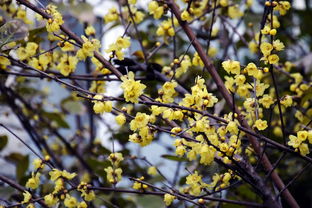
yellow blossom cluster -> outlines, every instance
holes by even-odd
[[[71,73],[75,71],[77,66],[78,60],[76,56],[71,56],[65,53],[60,57],[60,60],[57,66],[56,67],[60,72],[62,75],[67,76]]]
[[[132,22],[132,18],[133,18],[133,19],[136,24],[138,24],[144,20],[145,14],[132,4],[131,6],[130,4],[131,15],[129,9],[127,14],[126,12],[126,19],[129,19],[127,20]],[[131,16],[132,13],[132,17]]]
[[[176,139],[174,143],[176,147],[176,154],[181,157],[186,153],[187,153],[187,158],[191,161],[196,160],[198,155],[199,157],[200,155],[200,164],[206,165],[210,165],[213,161],[215,156],[216,150],[213,146],[207,145],[203,140],[201,136],[200,135],[195,138],[200,141],[196,142],[189,142],[184,139]]]
[[[197,83],[191,88],[192,94],[185,94],[185,96],[181,102],[180,101],[179,105],[187,107],[189,107],[201,110],[204,109],[215,106],[213,105],[218,102],[218,99],[211,93],[209,93],[206,87],[204,78],[198,77],[197,77],[195,81]]]
[[[52,54],[50,53],[44,53],[40,55],[39,56],[38,58],[34,57],[29,61],[29,65],[39,70],[45,71],[48,67],[52,61]]]
[[[236,177],[238,176],[233,176],[233,171],[231,170],[227,170],[229,171],[222,174],[217,174],[219,173],[214,174],[212,178],[212,182],[208,185],[210,189],[216,190],[223,189],[229,186],[230,184],[230,180],[234,177],[238,178]]]
[[[37,43],[33,42],[28,42],[26,45],[26,47],[19,47],[16,52],[19,59],[22,60],[22,61],[27,59],[36,54],[38,47],[39,47]]]
[[[98,114],[106,112],[111,112],[112,110],[112,102],[110,101],[100,101],[103,100],[104,96],[102,95],[98,94],[93,97],[94,100],[92,101],[94,104],[93,108],[94,112]]]
[[[285,15],[290,8],[291,6],[289,2],[287,1],[279,1],[278,0],[277,5],[275,8],[274,6],[274,10],[280,11],[278,12],[282,15]]]
[[[111,44],[107,50],[104,50],[108,53],[114,53],[110,56],[112,57],[116,56],[119,60],[123,60],[124,58],[124,54],[123,49],[125,49],[129,48],[131,44],[130,39],[129,37],[118,37],[115,43]]]
[[[0,56],[0,69],[6,69],[8,65],[9,66],[11,64],[10,60],[7,58],[3,56]]]
[[[171,205],[174,200],[175,199],[177,198],[173,195],[166,193],[164,196],[164,201],[166,205],[167,206]]]
[[[108,12],[104,17],[105,24],[106,23],[112,22],[118,20],[119,16],[119,15],[116,8],[114,7],[112,8],[110,8]]]
[[[129,72],[128,75],[124,76],[121,78],[122,82],[121,87],[124,91],[124,98],[125,98],[127,102],[138,103],[138,98],[143,94],[143,90],[147,87],[145,85],[140,83],[140,81],[136,81],[134,80],[134,76],[135,76],[133,72]]]
[[[177,86],[177,82],[173,80],[174,81],[166,82],[165,82],[161,89],[158,90],[158,95],[159,93],[160,97],[159,101],[165,103],[172,103],[174,100],[175,95],[176,97],[176,93],[175,89]]]
[[[204,183],[202,180],[202,176],[197,173],[199,172],[195,171],[194,173],[187,176],[186,179],[186,184],[189,185],[188,190],[189,193],[195,196],[198,196],[203,191],[201,190],[208,187],[208,184]]]
[[[53,33],[53,32],[57,32],[60,28],[60,27],[64,22],[61,13],[59,13],[56,9],[58,8],[54,5],[51,5],[51,4],[47,6],[47,8],[46,12],[52,16],[50,17],[52,18],[48,19],[46,26],[47,31]]]
[[[130,129],[133,131],[137,131],[138,133],[139,134],[135,133],[129,136],[129,141],[140,144],[141,146],[145,146],[151,143],[154,137],[154,134],[148,124],[150,121],[151,116],[148,115],[144,113],[138,112],[135,117],[130,123]]]
[[[308,145],[308,143],[304,143],[307,139],[309,143],[312,144],[312,130],[307,131],[303,130],[304,131],[299,131],[297,132],[297,136],[291,135],[289,137],[288,145],[294,148],[296,150],[294,151],[299,151],[300,154],[305,156],[306,155],[310,153]]]
[[[152,14],[154,18],[154,19],[158,19],[161,18],[164,12],[164,7],[159,5],[160,4],[156,1],[151,1],[148,5],[149,14]]]
[[[85,182],[82,182],[78,185],[77,190],[81,192],[81,197],[83,197],[85,201],[91,201],[95,199],[95,195],[94,191],[93,191],[88,188],[89,186],[90,185]]]
[[[179,57],[179,60],[177,60],[178,64],[177,68],[174,70],[176,70],[175,73],[175,77],[178,78],[183,74],[187,72],[188,70],[192,65],[190,57],[188,55],[184,55]]]
[[[88,57],[93,57],[95,51],[97,51],[100,47],[101,45],[99,40],[98,39],[94,39],[90,40],[86,37],[85,36],[81,36],[82,40],[83,40],[83,44],[81,48],[77,52],[77,56],[80,60],[84,60]]]
[[[158,28],[156,32],[157,35],[159,36],[163,36],[165,38],[169,36],[171,37],[175,35],[175,31],[173,26],[172,23],[171,19],[169,19],[164,21],[163,21]]]
[[[145,184],[141,183],[137,181],[135,181],[132,187],[133,189],[140,190],[142,189],[143,190],[148,188],[149,187]],[[139,178],[136,179],[142,181],[146,178],[143,176]]]
[[[120,153],[111,153],[108,158],[108,159],[112,165],[104,169],[106,173],[106,177],[108,182],[112,184],[115,184],[122,180],[122,176],[122,170],[123,169],[119,168],[120,164],[120,162],[124,160],[123,155]]]
[[[105,91],[105,83],[106,85],[105,81],[92,81],[91,85],[89,89],[90,92],[97,93],[104,93]]]

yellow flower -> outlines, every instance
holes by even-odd
[[[88,190],[86,191],[85,191],[80,195],[85,198],[83,199],[86,201],[90,201],[94,200],[96,196],[95,195],[94,191]]]
[[[204,64],[197,52],[196,53],[195,51],[194,56],[192,60],[192,64],[195,66],[198,66],[203,67],[204,65]]]
[[[222,7],[224,7],[228,6],[228,0],[220,0],[220,2],[219,2]]]
[[[262,35],[263,34],[266,35],[270,33],[271,28],[267,25],[261,30]]]
[[[256,90],[255,88],[256,92],[256,96],[258,97],[263,95],[264,91],[268,88],[269,88],[269,85],[268,84],[260,83],[259,79],[258,81],[257,79],[256,86]],[[253,86],[254,89],[254,84],[252,84]]]
[[[236,122],[234,121],[230,121],[227,126],[226,129],[226,130],[232,134],[238,134],[238,127]]]
[[[308,140],[311,145],[312,143],[312,130],[309,130],[308,133]]]
[[[240,74],[240,62],[231,60],[226,60],[228,61],[223,61],[222,64],[222,66],[227,73],[238,74]]]
[[[87,208],[88,206],[86,202],[84,201],[83,201],[79,203],[77,207],[78,208]]]
[[[254,127],[255,127],[259,130],[263,130],[267,128],[267,121],[259,119],[257,120],[256,121],[254,125]]]
[[[200,154],[201,158],[200,159],[200,163],[205,165],[209,165],[213,162],[216,149],[211,146],[205,145],[201,145]]]
[[[25,186],[28,188],[35,189],[39,186],[40,182],[40,173],[38,172],[35,174],[33,171],[32,173],[32,177],[28,179],[28,180]]]
[[[270,55],[272,50],[273,50],[273,48],[272,44],[271,44],[267,42],[263,42],[262,44],[261,42],[260,49],[264,56],[266,56]]]
[[[50,178],[53,182],[54,181],[59,178],[62,174],[63,173],[59,170],[54,168],[53,170],[49,172]]]
[[[48,5],[47,8],[47,13],[51,15],[52,16],[47,22],[46,27],[47,31],[52,33],[57,31],[61,28],[60,27],[64,22],[62,18],[61,12],[60,14],[56,9],[57,7],[53,5]]]
[[[62,173],[62,177],[63,177],[69,180],[74,179],[72,178],[76,177],[77,174],[75,173],[70,173],[65,170],[63,170]]]
[[[171,132],[176,134],[181,132],[183,130],[179,127],[175,127],[171,129]]]
[[[197,174],[199,173],[196,170],[194,173],[189,175],[189,176],[186,177],[186,184],[190,185],[190,194],[197,196],[201,193],[201,189],[203,188],[204,183],[202,181],[202,176]]]
[[[61,177],[65,178],[69,180],[73,179],[77,174],[75,173],[70,173],[65,170],[61,171],[57,169],[54,168],[53,170],[49,172],[50,178],[52,181],[56,181],[59,177]]]
[[[156,32],[157,35],[160,36],[174,36],[175,34],[174,27],[173,29],[171,19],[167,20],[166,20],[161,23]]]
[[[133,72],[129,72],[127,76],[124,76],[121,78],[123,82],[122,81],[121,87],[124,91],[124,98],[125,98],[127,102],[138,103],[138,98],[143,94],[143,90],[147,87],[145,85],[140,83],[140,81],[135,81],[134,78],[134,74]]]
[[[118,167],[120,162],[124,160],[122,153],[118,153],[118,152],[116,153],[111,153],[108,158],[108,160],[115,166],[113,167]]]
[[[187,21],[188,22],[192,21],[193,18],[191,14],[186,10],[184,10],[181,14],[181,18],[183,21]]]
[[[280,103],[286,107],[292,106],[293,101],[291,96],[289,95],[287,95],[283,97],[280,101]]]
[[[74,42],[76,41],[71,40],[71,42],[65,41],[63,42],[59,42],[59,44],[58,44],[60,47],[62,51],[66,52],[73,51],[75,50],[75,46],[70,42],[76,43]]]
[[[33,203],[29,203],[31,204],[28,204],[26,208],[35,208],[35,205]],[[1,207],[1,206],[0,205],[0,207]]]
[[[27,43],[25,48],[23,47],[18,48],[17,51],[17,55],[20,60],[24,60],[30,57],[35,55],[39,46],[38,45],[37,43],[33,42],[29,42]]]
[[[245,69],[250,77],[251,76],[257,77],[259,73],[259,71],[257,67],[254,63],[250,63],[245,67],[244,71]]]
[[[256,42],[252,41],[248,44],[249,49],[252,53],[256,53],[258,50],[258,46]]]
[[[208,56],[211,57],[215,57],[217,55],[218,51],[218,49],[214,47],[209,47],[208,52]]]
[[[175,76],[178,78],[188,70],[190,66],[192,66],[191,60],[189,56],[188,55],[182,56],[184,55],[180,56],[179,60],[181,60],[177,68],[176,67],[176,72]],[[173,82],[175,81],[170,81]]]
[[[274,135],[279,136],[277,137],[282,137],[283,135],[282,129],[278,126],[274,127],[273,131]]]
[[[89,25],[85,30],[85,34],[88,36],[95,35],[96,32],[94,27],[91,25]]]
[[[227,76],[225,76],[225,81],[226,79],[225,83],[225,87],[231,92],[235,92],[235,87],[234,89],[235,82],[234,78]]]
[[[0,69],[6,69],[7,66],[11,64],[10,60],[7,58],[3,56],[0,56]]]
[[[224,183],[228,184],[231,178],[231,174],[227,172],[225,173],[224,174],[222,180]]]
[[[106,23],[118,20],[119,16],[119,15],[116,8],[114,7],[108,10],[110,11],[104,16],[104,19],[105,23]]]
[[[151,1],[148,5],[149,14],[153,14],[154,19],[158,19],[162,16],[164,12],[164,8],[163,6],[159,6],[158,2],[156,1]]]
[[[276,7],[274,7],[274,10],[280,11],[279,12],[281,15],[285,15],[290,8],[291,6],[289,2],[287,1],[279,1]]]
[[[77,206],[77,199],[75,197],[71,196],[68,194],[67,194],[65,199],[64,202],[65,207],[72,208],[73,208]]]
[[[279,59],[278,55],[274,54],[270,55],[269,54],[268,61],[271,65],[272,64],[277,64],[279,60]]]
[[[240,74],[241,75],[236,75],[235,77],[235,81],[237,85],[243,85],[245,83],[246,79],[246,77],[244,75]]]
[[[122,177],[122,169],[120,168],[114,169],[110,166],[104,169],[107,175],[107,181],[110,183],[115,184],[120,181],[121,181]]]
[[[68,54],[64,53],[62,57],[61,56],[59,64],[56,67],[60,72],[62,75],[67,76],[71,73],[75,71],[78,61],[78,59],[74,56],[69,56]]]
[[[57,178],[59,179],[56,179],[55,183],[55,187],[54,188],[53,194],[55,194],[64,189],[64,180],[61,178]]]
[[[146,127],[149,121],[149,115],[148,115],[144,113],[138,112],[135,117],[130,123],[130,128],[133,132],[134,131],[138,129],[142,129],[140,128]]]
[[[305,141],[308,137],[308,131],[298,131],[297,134],[297,138],[301,140],[301,141]]]
[[[164,196],[164,201],[166,205],[167,206],[171,205],[174,200],[176,197],[173,195],[166,193]]]
[[[95,99],[97,99],[92,101],[94,104],[93,108],[94,112],[98,114],[106,112],[111,112],[112,108],[112,103],[111,101],[107,101],[103,102],[104,101],[98,101],[103,99],[103,95],[100,95],[98,94],[93,97]]]
[[[145,14],[143,12],[139,11],[138,10],[137,8],[131,5],[131,11],[133,15],[134,22],[138,24],[139,23],[143,21]],[[129,15],[128,19],[131,21],[131,19]]]
[[[20,203],[24,204],[27,203],[31,200],[32,196],[28,191],[24,191],[23,194],[24,198],[22,202]]]
[[[47,203],[45,204],[49,206],[53,206],[58,202],[58,198],[54,196],[54,195],[50,193],[51,194],[49,194],[45,196],[44,197],[44,202]]]
[[[130,41],[130,37],[118,37],[116,41],[116,45],[121,48],[125,49],[130,47],[131,43]]]
[[[272,97],[270,95],[266,94],[259,100],[259,103],[263,105],[263,107],[268,109],[274,102]]]
[[[229,147],[227,143],[220,143],[219,147],[221,152],[224,153],[226,153],[229,149]]]
[[[140,189],[146,189],[149,187],[145,184],[143,184],[139,182],[135,181],[132,187],[132,188],[137,190]],[[138,180],[143,181],[144,179],[143,175],[142,177],[138,178]]]
[[[88,57],[93,57],[95,51],[97,51],[100,47],[101,45],[99,40],[95,39],[90,40],[84,36],[82,36],[83,42],[82,48],[77,51],[77,57],[81,60],[85,60],[87,56]]]
[[[243,12],[241,12],[238,5],[236,5],[228,7],[228,16],[233,19],[238,18],[242,16],[243,16]]]
[[[116,41],[115,43],[109,45],[109,48],[104,52],[111,53],[111,52],[115,55],[116,55],[119,60],[123,60],[124,58],[124,54],[122,50],[130,47],[131,44],[130,39],[129,37],[123,37],[119,36]]]
[[[275,40],[273,42],[273,48],[278,51],[279,51],[283,50],[285,46],[284,45],[279,39]]]
[[[152,167],[149,167],[147,172],[148,172],[149,175],[157,175],[157,170],[155,166],[150,166]]]
[[[184,146],[180,145],[176,147],[176,152],[175,150],[176,155],[180,156],[181,158],[186,152],[186,148]]]
[[[158,91],[158,92],[161,96],[162,102],[165,103],[172,103],[174,100],[175,95],[176,97],[176,93],[175,89],[177,86],[177,82],[173,80],[169,82],[165,82],[161,89],[159,90]]]
[[[288,143],[289,146],[291,146],[296,149],[299,147],[302,142],[302,141],[295,136],[294,135],[290,135],[289,138],[290,141]]]
[[[119,115],[115,117],[115,119],[118,125],[122,126],[126,121],[126,119],[125,115],[121,113],[120,115],[119,113]]]
[[[35,169],[42,168],[44,167],[42,166],[43,164],[41,159],[37,158],[33,161],[33,164],[35,168]]]
[[[301,155],[305,156],[310,153],[309,150],[308,145],[304,143],[303,143],[299,146],[299,150]]]

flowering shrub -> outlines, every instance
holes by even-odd
[[[309,57],[311,37],[304,37],[304,30],[299,38],[293,34],[299,30],[298,21],[302,21],[288,1],[253,1],[209,0],[111,1],[110,8],[104,3],[105,15],[95,16],[93,11],[101,2],[70,1],[66,3],[35,4],[28,0],[1,1],[0,34],[0,95],[2,110],[0,124],[1,132],[0,149],[3,153],[4,167],[11,163],[15,165],[16,171],[3,168],[0,174],[1,192],[7,193],[1,198],[0,207],[23,206],[29,208],[39,205],[43,207],[161,207],[165,206],[176,207],[244,206],[249,207],[306,207],[312,199],[310,194],[298,196],[296,184],[305,183],[304,194],[312,190],[311,177],[302,175],[312,164],[310,149],[312,144],[311,65],[304,56]],[[116,27],[122,28],[122,34],[109,35],[109,45],[101,39]],[[25,147],[25,152],[9,145],[14,139]]]

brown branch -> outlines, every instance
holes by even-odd
[[[225,100],[229,107],[233,105],[231,97],[222,80],[212,62],[207,56],[201,45],[195,36],[193,32],[189,26],[187,22],[186,22],[181,19],[181,15],[178,6],[171,0],[167,2],[168,6],[175,15],[179,23],[185,32],[191,42],[193,39],[193,45],[208,71],[212,77]],[[283,192],[283,196],[290,206],[295,207],[299,207],[296,201],[287,189]],[[259,143],[255,137],[249,135],[248,138],[257,154],[261,154],[261,147]],[[285,187],[283,182],[275,171],[272,174],[272,179],[280,191]],[[242,126],[251,131],[251,129],[247,122],[241,115],[239,111],[236,106],[234,108],[236,113],[239,115],[238,118]],[[272,165],[269,160],[265,153],[262,159],[262,163],[266,170],[268,171],[272,169]],[[268,203],[272,203],[278,207],[279,206],[273,198],[272,193],[268,196]]]
[[[20,192],[24,192],[28,190],[24,187],[18,184],[14,181],[2,175],[0,175],[0,180],[7,184],[13,188],[19,191]],[[38,197],[33,194],[30,195],[32,195],[32,199],[39,203],[42,207],[44,207],[48,208],[48,207],[44,202],[43,200],[38,200]]]

